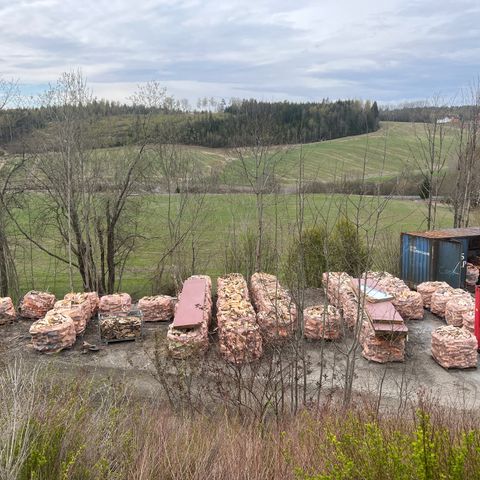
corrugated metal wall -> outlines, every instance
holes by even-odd
[[[430,280],[435,273],[432,271],[433,255],[432,240],[406,234],[402,234],[401,239],[401,271],[402,279],[408,284],[413,287],[420,283]]]

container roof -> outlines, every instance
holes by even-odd
[[[426,238],[444,239],[455,238],[460,238],[473,237],[480,236],[480,227],[472,227],[468,228],[456,228],[437,230],[433,230],[422,232],[405,232],[409,235]]]

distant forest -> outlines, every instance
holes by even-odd
[[[142,115],[151,114],[156,118],[155,127],[159,133],[165,131],[169,138],[180,144],[197,145],[208,147],[231,147],[252,144],[260,140],[273,144],[308,143],[376,131],[379,126],[379,110],[376,102],[349,100],[332,102],[327,100],[318,103],[262,102],[255,100],[236,101],[216,112],[207,111],[195,112],[183,111],[177,104],[160,109],[148,109],[142,105],[129,105],[102,100],[95,100],[84,106],[74,107],[83,109],[86,126],[93,129],[103,129],[106,140],[101,146],[118,146],[135,142],[138,134],[139,119]],[[57,117],[54,107],[7,110],[0,114],[0,144],[5,145],[25,137],[36,130],[47,129]]]
[[[417,106],[403,106],[395,108],[381,108],[379,114],[379,119],[385,121],[410,122],[432,122],[432,120],[450,116],[458,116],[459,118],[468,120],[472,113],[472,109],[471,105],[453,106],[431,106],[419,105]]]

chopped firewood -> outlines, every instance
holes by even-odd
[[[405,348],[405,343],[406,339],[404,334],[397,334],[393,333],[387,336],[376,335],[374,330],[369,320],[363,320],[360,336],[360,342],[362,346],[362,356],[368,360],[379,363],[396,362],[400,362],[404,360]]]
[[[141,316],[127,315],[110,315],[106,316],[102,316],[99,320],[99,326],[101,339],[108,342],[118,340],[133,340],[141,337],[142,321]]]
[[[16,320],[16,312],[11,297],[0,297],[0,325],[3,325],[11,323]]]
[[[475,309],[470,309],[462,313],[462,325],[464,329],[475,335]]]
[[[76,334],[79,335],[85,331],[86,325],[90,317],[91,307],[90,303],[86,297],[82,298],[78,297],[71,300],[59,300],[54,305],[54,310],[70,317],[73,321],[75,325]]]
[[[56,300],[54,295],[46,292],[30,291],[23,298],[20,304],[20,315],[25,318],[36,319],[43,318],[48,311],[52,309]]]
[[[468,368],[477,367],[477,341],[474,335],[465,329],[449,325],[447,326],[441,326],[432,332],[431,352],[434,359],[444,368]]]
[[[471,263],[467,263],[466,268],[466,284],[469,286],[475,286],[477,283],[479,276],[480,271],[478,266],[474,265]]]
[[[457,296],[465,296],[465,291],[460,289],[454,289],[449,286],[447,287],[442,287],[438,289],[432,294],[431,301],[431,312],[441,318],[445,318],[445,314],[446,304],[453,298]]]
[[[199,325],[192,328],[176,328],[172,325],[170,325],[167,333],[168,347],[169,354],[172,358],[179,359],[184,359],[191,356],[204,354],[208,350],[209,344],[207,322],[203,322]]]
[[[340,313],[338,309],[331,305],[318,305],[316,306],[309,307],[304,310],[304,337],[311,339],[322,339],[335,340],[340,338],[342,334],[342,321]]]
[[[73,320],[68,316],[56,311],[51,310],[41,319],[34,322],[30,328],[30,333],[32,337],[32,343],[34,348],[39,351],[49,353],[53,353],[58,352],[65,348],[69,348],[75,343],[76,339],[75,326]]]
[[[424,303],[424,307],[430,309],[431,307],[431,297],[437,290],[441,288],[446,288],[450,286],[447,283],[442,281],[430,281],[428,282],[424,282],[420,284],[416,287],[417,292],[421,294]]]
[[[252,297],[252,302],[257,313],[257,322],[263,337],[268,340],[272,340],[290,337],[294,332],[296,325],[297,314],[295,305],[288,291],[279,284],[277,277],[266,273],[258,273],[252,274],[250,286]]]
[[[149,322],[164,321],[168,321],[172,320],[174,314],[175,298],[167,295],[159,295],[155,296],[147,296],[140,299],[138,303],[138,309],[142,311],[144,321]]]
[[[400,290],[394,297],[392,303],[404,320],[422,320],[424,317],[424,309],[423,300],[421,294],[417,292],[409,290]]]
[[[246,281],[241,274],[230,274],[218,278],[217,289],[218,296],[217,305],[217,319],[219,334],[220,351],[227,361],[237,364],[248,362],[258,359],[263,354],[262,341],[254,310],[249,298],[249,294]]]
[[[324,272],[322,275],[322,285],[326,292],[328,300],[330,304],[339,308],[341,307],[341,292],[345,289],[349,290],[353,292],[352,288],[351,283],[352,278],[348,274],[344,272]]]
[[[452,325],[458,327],[463,327],[463,317],[464,313],[470,311],[474,312],[475,308],[475,304],[472,296],[468,293],[464,291],[464,295],[456,296],[447,302],[445,309],[445,319],[448,325]]]
[[[87,293],[76,293],[72,292],[64,295],[64,301],[69,302],[75,305],[80,305],[81,304],[86,311],[87,321],[92,317],[92,304],[90,299]],[[55,305],[59,303],[62,301],[58,301]]]
[[[116,294],[106,295],[100,298],[99,307],[99,312],[103,315],[112,315],[122,313],[128,313],[131,309],[131,303],[132,303],[130,295],[127,293],[120,293]]]

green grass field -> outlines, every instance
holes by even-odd
[[[200,228],[195,232],[196,244],[196,273],[206,273],[214,277],[225,273],[225,248],[233,231],[239,234],[255,227],[255,211],[253,195],[208,195],[205,200],[204,219]],[[152,293],[152,279],[157,264],[165,249],[166,217],[166,197],[161,195],[142,197],[143,206],[140,221],[140,230],[144,238],[139,241],[138,247],[128,261],[120,288],[136,298]],[[22,240],[16,251],[17,268],[20,278],[20,294],[32,288],[50,290],[62,297],[68,290],[68,272],[66,265],[46,255]],[[380,218],[380,233],[389,235],[393,242],[399,241],[399,232],[425,228],[425,208],[422,202],[390,200]],[[272,238],[277,231],[279,252],[284,255],[295,232],[296,200],[295,195],[279,195],[267,198],[266,218],[267,232]],[[347,201],[345,196],[306,195],[305,224],[308,228],[316,224],[333,224],[339,213],[348,202],[351,213],[352,202],[357,202],[359,197],[350,197]],[[374,198],[363,198],[362,219],[366,220],[379,200]],[[439,226],[451,226],[451,212],[442,206],[439,210]],[[184,259],[188,266],[191,262],[190,237],[187,241]],[[47,229],[48,244],[53,249],[55,244],[55,232]],[[371,236],[373,232],[373,219],[365,224],[365,235]],[[81,285],[77,278],[75,288],[80,289]]]

